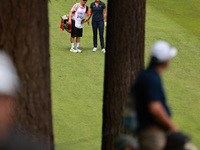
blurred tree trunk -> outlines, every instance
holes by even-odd
[[[144,68],[144,53],[145,19],[145,0],[116,0],[113,2],[112,0],[108,0],[108,19],[107,34],[106,49],[107,51],[105,61],[105,70],[104,89],[103,112],[103,119],[102,142],[102,150],[113,150],[114,141],[119,135],[124,133],[124,129],[122,123],[122,117],[124,105],[126,104],[131,84],[133,83],[140,70]]]
[[[21,79],[22,86],[22,90],[19,95],[19,110],[18,114],[17,123],[35,135],[35,136],[40,137],[41,142],[46,150],[51,148],[53,144],[52,115],[51,108],[50,76],[50,71],[49,38],[48,9],[48,0],[0,0],[0,49],[2,49],[9,53],[15,64]]]

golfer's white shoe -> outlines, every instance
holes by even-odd
[[[104,49],[102,49],[102,53],[106,53],[106,50]]]
[[[97,50],[97,48],[95,46],[93,49],[93,52],[96,52]]]
[[[78,52],[74,47],[70,49],[70,52],[77,53]]]
[[[82,52],[81,48],[80,50],[78,46],[76,49],[78,53],[82,53]]]

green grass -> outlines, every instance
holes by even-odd
[[[52,0],[49,3],[50,40],[51,62],[52,93],[53,103],[53,115],[55,142],[56,150],[96,150],[100,149],[101,143],[102,106],[104,67],[104,54],[100,53],[100,48],[98,45],[98,51],[94,53],[92,51],[93,46],[92,39],[92,27],[85,24],[82,41],[79,47],[83,50],[83,54],[73,54],[69,52],[70,46],[70,35],[59,28],[61,15],[68,14],[72,6],[77,1],[71,0]],[[200,117],[198,110],[200,103],[200,75],[200,68],[199,70],[200,58],[199,28],[200,22],[199,18],[200,12],[198,0],[152,0],[147,2],[146,33],[146,50],[145,59],[147,65],[148,59],[149,49],[152,43],[159,39],[167,40],[173,45],[177,47],[179,51],[178,55],[172,61],[171,66],[163,76],[168,98],[173,112],[173,118],[183,131],[192,135],[195,144],[200,148],[200,126]],[[87,3],[88,7],[92,1],[90,0]]]
[[[159,12],[163,14],[171,20],[172,20],[181,26],[185,28],[197,36],[199,36],[200,34],[200,27],[199,29],[200,23],[200,1],[198,0],[151,0],[147,2],[149,4],[159,11]]]
[[[58,150],[77,150],[81,149],[86,150],[95,149],[99,149],[101,138],[102,96],[103,86],[104,54],[100,52],[100,47],[98,47],[98,51],[95,53],[92,52],[93,45],[92,38],[92,27],[85,24],[83,35],[81,39],[80,47],[84,52],[80,54],[74,54],[69,52],[70,46],[70,34],[64,32],[59,28],[61,15],[68,14],[75,1],[63,0],[58,0],[56,1],[52,0],[49,4],[50,33],[51,66],[52,72],[52,87],[53,109],[54,132],[56,148]],[[89,4],[92,1],[88,1]]]

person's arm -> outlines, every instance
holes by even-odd
[[[88,21],[87,20],[88,26],[90,26],[90,22]]]
[[[107,17],[106,12],[106,8],[103,8],[103,12],[105,24],[106,27],[107,25]]]
[[[166,111],[162,105],[160,101],[153,101],[155,102],[150,102],[148,106],[148,109],[150,113],[154,116],[156,120],[165,126],[171,131],[174,132],[178,132],[179,130],[177,126],[173,123],[171,119],[168,115]]]
[[[68,24],[71,24],[72,12],[71,10],[69,14]]]
[[[71,24],[72,14],[75,10],[76,6],[76,4],[74,4],[74,5],[70,11],[69,15],[68,24]]]
[[[91,17],[93,13],[93,9],[91,7],[91,10],[89,14],[86,19],[86,22],[87,20],[88,22]]]
[[[91,16],[91,11],[90,13],[89,8],[87,12],[86,11],[87,18],[85,19],[81,22],[82,24],[86,22],[88,22],[88,26],[89,24],[89,20]],[[91,10],[92,10],[92,9],[91,8]]]

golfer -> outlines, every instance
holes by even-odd
[[[72,28],[71,37],[70,42],[71,40],[71,47],[70,52],[77,53],[77,52],[81,53],[83,51],[79,48],[80,42],[80,37],[82,37],[83,27],[84,27],[84,23],[87,22],[90,15],[90,12],[88,8],[85,4],[86,4],[87,0],[81,0],[81,2],[79,3],[74,4],[74,5],[71,10],[69,14],[69,19],[68,23],[71,24],[72,22]],[[76,47],[75,49],[74,43],[74,39],[76,36]],[[84,19],[85,18],[85,14],[87,14],[88,18]]]
[[[106,28],[107,24],[107,20],[106,11],[106,7],[105,3],[104,3],[99,0],[95,0],[95,2],[91,3],[91,7],[90,5],[91,10],[90,15],[91,15],[90,18],[92,15],[92,20],[93,36],[93,43],[94,49],[93,47],[93,52],[96,52],[97,50],[97,29],[99,29],[99,33],[101,46],[102,52],[105,53],[106,51],[104,45],[104,36],[103,38],[104,30],[104,23]],[[105,19],[105,24],[104,22]]]
[[[176,56],[177,52],[176,48],[170,46],[167,42],[163,41],[158,41],[152,46],[151,51],[151,58],[150,63],[148,68],[140,73],[133,86],[131,90],[132,95],[135,102],[136,109],[137,113],[137,119],[139,124],[138,129],[138,135],[140,147],[141,150],[163,150],[166,144],[167,131],[178,132],[179,130],[177,126],[172,122],[171,117],[170,109],[168,106],[166,98],[164,89],[161,78],[161,73],[169,67],[170,61],[172,57]]]

